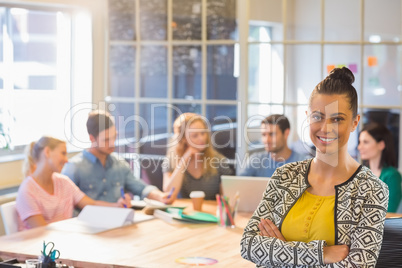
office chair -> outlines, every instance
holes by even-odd
[[[376,268],[402,267],[402,218],[389,218],[385,220],[383,241],[381,249],[377,263]]]
[[[0,205],[0,212],[4,226],[6,236],[7,235],[18,232],[18,215],[16,209],[16,201],[11,201]]]

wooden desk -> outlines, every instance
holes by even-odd
[[[43,241],[53,241],[61,254],[61,261],[67,264],[86,268],[95,267],[99,268],[108,267],[187,267],[174,261],[179,257],[206,257],[216,259],[218,263],[210,267],[256,267],[253,263],[244,260],[240,255],[240,241],[243,230],[251,214],[239,214],[236,218],[236,228],[228,228],[220,227],[215,224],[170,224],[158,219],[148,221],[92,235],[79,233],[70,233],[54,230],[48,230],[45,226],[7,236],[0,237],[0,257],[4,259],[11,258],[16,258],[20,261],[40,255]],[[216,212],[216,203],[212,201],[204,201],[203,211],[212,213]],[[190,200],[177,200],[174,205],[187,205],[191,209]]]
[[[386,215],[386,218],[402,218],[402,214],[400,213],[392,213],[388,212]]]

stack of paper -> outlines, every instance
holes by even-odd
[[[134,217],[134,210],[127,208],[122,208],[98,206],[86,205],[77,217],[53,223],[49,224],[47,228],[65,231],[88,233],[97,233],[131,224],[137,222],[154,218],[148,215],[138,214]]]
[[[165,204],[161,202],[158,201],[145,198],[144,197],[144,201],[146,204],[145,208],[143,210],[144,213],[149,215],[153,215],[155,210],[158,209],[165,210],[169,208],[174,208],[183,209],[186,207],[180,206],[176,206]]]

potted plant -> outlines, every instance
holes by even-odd
[[[5,124],[3,123],[5,122],[4,113],[3,115],[1,108],[0,110],[0,149],[12,149],[12,147],[11,138],[9,134],[10,132],[10,128]]]

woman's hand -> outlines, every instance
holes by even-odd
[[[324,263],[327,264],[335,263],[340,261],[346,258],[349,253],[349,247],[346,245],[333,245],[335,246],[330,246],[324,247]]]
[[[261,221],[259,225],[260,232],[262,236],[273,237],[274,237],[286,242],[286,240],[281,233],[274,223],[271,220],[267,219],[261,219]]]
[[[197,153],[201,153],[196,148],[189,146],[184,153],[182,157],[182,158],[186,163],[191,160],[191,158],[195,156]]]
[[[166,204],[172,204],[176,198],[176,196],[167,192],[161,192],[160,195],[159,201],[160,201]]]
[[[175,170],[176,169],[183,170],[183,171],[187,169],[188,165],[192,158],[194,158],[198,156],[196,155],[200,153],[199,152],[196,148],[190,147],[188,147],[181,158],[178,159]]]
[[[171,194],[167,192],[162,192],[159,190],[153,190],[148,194],[147,198],[155,200],[162,202],[166,204],[170,204],[174,202],[176,198],[176,196],[175,194]]]

